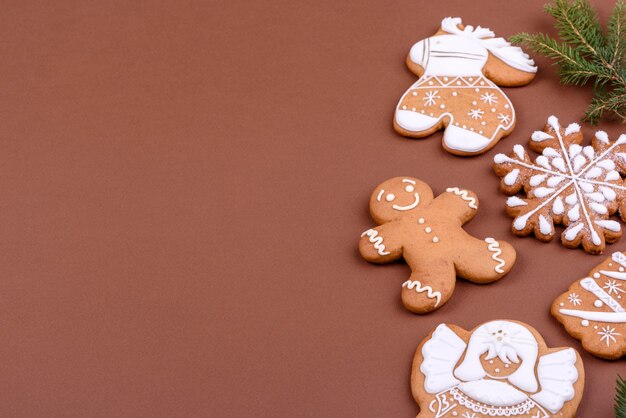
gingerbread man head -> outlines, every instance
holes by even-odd
[[[377,187],[372,194],[370,200],[370,208],[371,214],[375,221],[380,224],[387,222],[406,216],[416,216],[417,212],[429,206],[432,202],[434,197],[432,189],[425,183],[418,179],[410,177],[396,177],[386,181]]]

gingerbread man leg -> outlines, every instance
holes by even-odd
[[[440,307],[448,301],[452,294],[455,287],[456,275],[454,265],[450,262],[443,261],[439,263],[434,263],[427,269],[414,269],[409,279],[402,284],[402,291],[401,295],[403,304],[407,309],[415,313],[421,314],[430,312]]]
[[[504,241],[498,241],[489,237],[482,240],[468,235],[466,235],[460,239],[461,242],[459,246],[462,250],[452,255],[458,276],[462,277],[470,281],[478,283],[489,283],[498,280],[508,273],[513,266],[516,259],[516,253],[513,247],[508,243]]]

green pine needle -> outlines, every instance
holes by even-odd
[[[615,408],[615,418],[626,418],[626,382],[618,375],[616,383]]]
[[[510,38],[513,43],[526,45],[536,52],[554,60],[559,69],[562,84],[582,86],[593,82],[595,95],[585,114],[585,119],[594,124],[606,115],[611,115],[626,123],[626,7],[623,0],[618,0],[609,19],[606,31],[602,29],[597,13],[587,0],[554,0],[554,2],[545,6],[543,10],[555,19],[555,25],[560,41],[542,33],[535,34],[521,33]]]

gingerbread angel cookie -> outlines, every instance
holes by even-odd
[[[474,217],[478,208],[478,198],[473,192],[455,187],[448,188],[446,192],[435,199],[431,188],[424,182],[412,177],[397,177],[386,181],[375,189],[370,198],[370,212],[378,226],[362,233],[359,248],[361,255],[368,261],[375,263],[387,263],[404,257],[412,271],[410,278],[403,283],[401,294],[404,306],[414,313],[427,313],[445,304],[454,291],[457,275],[475,283],[489,283],[502,278],[512,268],[517,255],[510,244],[490,238],[478,239],[466,233],[461,227]]]
[[[607,359],[617,359],[626,355],[626,253],[616,252],[592,270],[589,275],[573,283],[566,292],[557,297],[552,306],[551,312],[564,327],[569,334],[581,341],[584,349],[594,355]]]
[[[618,212],[622,220],[626,221],[626,189],[622,176],[626,175],[626,135],[622,135],[615,141],[610,140],[606,132],[597,131],[589,146],[583,146],[583,137],[580,126],[574,122],[564,128],[555,116],[550,116],[543,130],[533,132],[529,142],[530,149],[541,154],[533,161],[522,145],[515,145],[510,155],[498,154],[494,157],[494,171],[501,178],[500,189],[510,196],[522,191],[526,194],[526,198],[511,196],[506,202],[506,212],[513,217],[512,232],[519,236],[534,235],[538,240],[548,242],[556,236],[555,224],[561,224],[566,227],[561,234],[561,241],[564,246],[571,248],[582,246],[588,253],[597,254],[603,253],[607,243],[614,243],[622,234],[620,222],[608,218]]]
[[[574,418],[581,399],[584,386],[584,370],[581,358],[573,348],[548,348],[540,334],[530,326],[516,321],[498,320],[482,324],[471,331],[467,331],[455,325],[441,324],[421,343],[415,354],[412,368],[411,385],[413,396],[421,408],[417,418],[476,418],[499,417],[548,418]]]
[[[448,17],[442,20],[440,30],[433,36],[416,43],[411,49],[406,61],[410,70],[420,77],[401,98],[395,111],[394,126],[397,132],[405,136],[419,138],[427,136],[444,127],[443,145],[446,150],[456,155],[473,155],[483,153],[492,147],[503,137],[511,133],[516,123],[515,111],[510,101],[498,86],[521,86],[531,82],[537,70],[532,60],[519,47],[515,47],[502,38],[496,38],[492,31],[481,27],[463,26],[461,19]]]

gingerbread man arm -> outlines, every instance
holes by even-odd
[[[397,260],[402,256],[402,243],[399,232],[400,225],[395,222],[391,222],[379,226],[375,228],[371,228],[363,232],[359,244],[359,251],[363,258],[370,262],[377,263],[385,263]]]
[[[428,209],[435,213],[444,213],[453,218],[458,218],[462,226],[476,215],[479,203],[478,197],[474,192],[456,187],[451,187],[446,189],[446,193],[439,195],[431,204]]]

